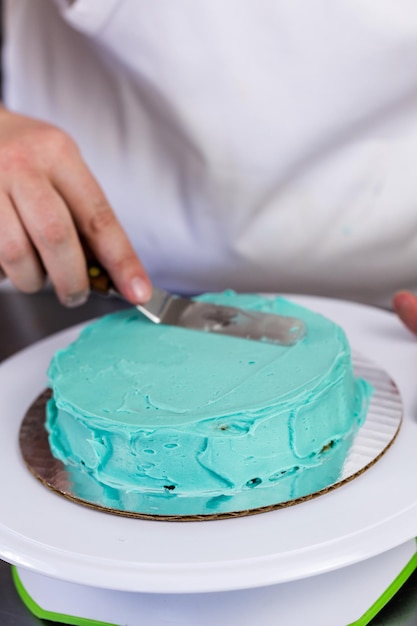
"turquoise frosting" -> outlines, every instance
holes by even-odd
[[[53,357],[48,374],[54,395],[48,405],[46,425],[53,455],[67,465],[75,483],[81,482],[97,493],[104,506],[154,515],[200,515],[262,507],[310,494],[336,482],[353,437],[365,416],[371,387],[364,381],[355,379],[352,371],[350,347],[342,329],[324,317],[282,298],[272,298],[226,292],[221,294],[206,294],[198,299],[253,310],[303,318],[307,327],[306,336],[294,346],[288,347],[151,323],[134,308],[107,316],[86,327],[76,341]]]

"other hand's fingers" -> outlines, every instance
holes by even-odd
[[[118,290],[133,303],[143,303],[151,297],[151,286],[150,281],[127,236],[117,219],[104,194],[97,182],[84,163],[80,156],[73,155],[71,170],[63,170],[58,167],[52,171],[52,181],[69,206],[78,230],[99,262],[105,267],[111,276]]]
[[[14,285],[23,292],[32,293],[37,291],[42,288],[45,280],[45,276],[41,264],[22,223],[17,214],[10,198],[5,194],[0,194],[0,231],[2,235],[0,243],[0,280],[7,276]]]
[[[74,223],[68,208],[62,198],[53,187],[47,178],[26,172],[24,177],[13,190],[13,200],[21,220],[32,241],[53,284],[58,297],[65,306],[75,306],[84,302],[88,298],[89,288],[85,259]]]
[[[409,330],[410,330],[417,335],[417,296],[407,291],[401,291],[396,293],[393,299],[393,307],[398,316]]]

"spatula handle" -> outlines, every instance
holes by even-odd
[[[115,295],[116,291],[115,287],[106,269],[96,260],[87,258],[87,269],[90,287],[91,290],[102,295]]]

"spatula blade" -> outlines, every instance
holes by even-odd
[[[137,309],[153,322],[183,327],[191,329],[274,343],[281,345],[290,346],[300,341],[306,335],[306,328],[304,322],[297,318],[241,309],[233,307],[198,301],[173,295],[154,287],[151,300],[144,305],[137,305]]]

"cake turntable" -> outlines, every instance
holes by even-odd
[[[0,483],[1,501],[9,503],[0,513],[0,557],[17,566],[15,573],[18,588],[52,614],[52,619],[83,625],[93,620],[117,624],[253,624],[255,619],[266,625],[279,622],[297,626],[307,622],[345,626],[349,623],[366,624],[415,567],[415,535],[417,531],[417,486],[408,478],[417,472],[417,426],[414,418],[417,402],[413,377],[417,363],[416,344],[391,314],[364,306],[324,299],[292,298],[328,316],[344,326],[352,345],[387,371],[399,387],[404,403],[404,423],[394,444],[375,465],[341,488],[295,506],[254,516],[192,524],[121,518],[76,505],[47,490],[29,474],[19,454],[18,439],[20,421],[30,403],[46,385],[45,369],[53,352],[77,336],[79,327],[60,333],[16,355],[0,366],[0,398],[2,402],[0,450],[0,470],[3,476],[13,476],[13,480]],[[95,615],[82,608],[126,604],[128,596],[132,601],[132,616]],[[84,614],[60,617],[70,609],[66,598]],[[306,607],[303,619],[300,613],[300,604]],[[300,592],[307,601],[300,603]]]
[[[416,541],[410,540],[402,545],[367,561],[340,569],[334,572],[290,583],[250,589],[208,593],[180,594],[139,593],[118,591],[106,592],[95,587],[63,582],[56,578],[46,577],[22,568],[14,568],[13,575],[16,587],[24,603],[37,617],[78,626],[137,626],[142,625],[173,626],[252,626],[257,623],[267,626],[282,624],[286,626],[303,626],[308,623],[323,626],[366,626],[370,621],[398,590],[417,565]],[[335,605],[340,607],[335,616]]]

